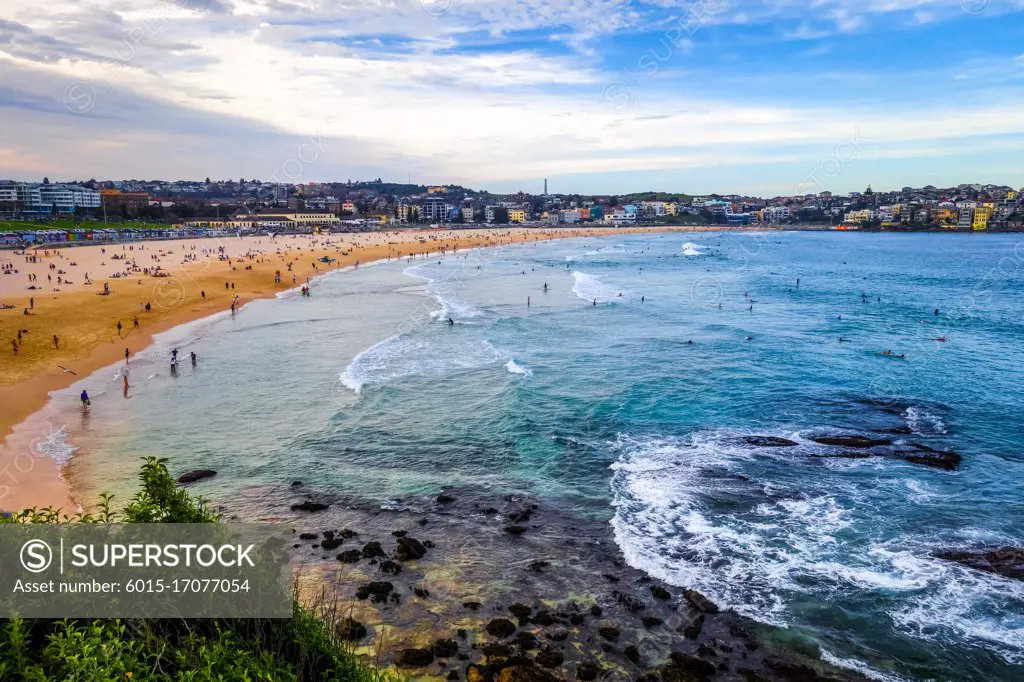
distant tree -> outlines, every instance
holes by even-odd
[[[509,218],[508,209],[500,206],[495,208],[493,213],[494,217],[494,224],[509,224]]]
[[[454,217],[452,218],[451,222],[456,224],[460,224],[464,223],[464,218],[461,209],[456,209],[454,213]]]
[[[45,185],[49,185],[50,183],[48,177],[44,177],[42,184]]]
[[[476,209],[473,214],[473,218],[474,222],[481,223],[485,222],[486,217],[486,212],[482,209]]]
[[[206,177],[205,180],[205,184],[209,185],[211,183],[211,179],[208,177]]]

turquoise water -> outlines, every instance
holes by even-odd
[[[1024,544],[1024,422],[1022,412],[1024,249],[1013,235],[711,233],[619,236],[514,246],[384,264],[330,275],[314,283],[312,298],[290,295],[168,334],[131,364],[131,397],[123,398],[114,368],[88,380],[94,406],[89,419],[69,425],[72,441],[81,446],[67,472],[87,488],[128,489],[139,454],[170,456],[176,470],[207,467],[220,471],[203,492],[243,518],[287,515],[280,491],[297,478],[341,503],[372,503],[386,510],[450,486],[530,492],[584,518],[605,520],[629,564],[676,585],[697,588],[725,606],[819,643],[827,659],[870,668],[886,679],[1021,679],[1024,674],[1024,584],[935,559],[935,550]],[[810,437],[845,433],[867,434],[957,452],[964,458],[957,472],[944,471],[888,457],[837,459]],[[743,439],[751,434],[786,437],[794,447],[756,447]],[[175,377],[165,368],[170,346],[177,346],[187,360]],[[57,399],[72,406],[79,387]],[[195,370],[186,363],[191,350],[200,356]]]

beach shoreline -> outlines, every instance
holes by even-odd
[[[69,512],[76,508],[76,493],[62,477],[60,465],[39,447],[39,440],[53,437],[35,417],[43,413],[53,394],[100,370],[117,365],[127,352],[132,356],[150,347],[159,334],[227,310],[233,300],[237,310],[253,300],[272,298],[339,269],[423,254],[492,247],[521,242],[663,232],[739,231],[743,228],[670,226],[654,228],[500,228],[461,230],[425,230],[324,235],[286,235],[273,240],[266,236],[219,239],[202,238],[96,245],[66,249],[41,248],[15,254],[12,260],[20,268],[15,278],[59,272],[79,280],[52,292],[39,289],[21,293],[12,278],[0,278],[0,303],[16,306],[0,317],[0,335],[15,339],[22,327],[37,333],[14,353],[0,354],[0,433],[0,510],[14,511],[32,507],[54,507]],[[100,271],[114,255],[130,256],[136,271],[122,277],[93,277],[86,285],[83,274]],[[159,268],[160,276],[137,272],[147,265],[146,257]],[[30,296],[41,304],[32,306],[31,315],[18,314]],[[116,296],[135,280],[140,288],[123,299]],[[58,349],[46,344],[53,332],[63,345]],[[27,255],[39,256],[39,263],[21,264]],[[106,284],[114,294],[95,298]],[[317,263],[323,258],[335,259],[322,268]],[[195,260],[179,261],[180,252]],[[156,303],[145,311],[142,301]],[[275,282],[275,271],[281,273],[281,282]],[[143,318],[136,328],[133,319]]]

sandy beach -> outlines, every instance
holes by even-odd
[[[529,241],[641,232],[692,231],[696,228],[505,228],[457,230],[415,230],[325,235],[254,236],[141,242],[1,252],[0,262],[13,273],[0,275],[0,336],[5,346],[0,355],[0,428],[5,438],[0,450],[0,510],[51,506],[71,510],[75,499],[60,475],[58,465],[35,445],[46,426],[28,419],[46,404],[50,392],[63,389],[89,374],[146,348],[158,333],[256,299],[271,297],[338,268],[413,255]]]

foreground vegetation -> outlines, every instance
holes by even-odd
[[[357,660],[340,635],[339,618],[314,612],[294,600],[292,620],[167,619],[145,620],[98,619],[31,620],[25,619],[0,620],[0,681],[80,680],[84,682],[124,680],[251,681],[325,680],[329,681],[386,682],[387,676]],[[4,523],[217,523],[220,517],[208,509],[204,501],[177,487],[163,460],[147,458],[140,473],[142,489],[120,513],[113,511],[111,496],[103,496],[97,512],[69,517],[56,510],[30,510],[0,519]]]

